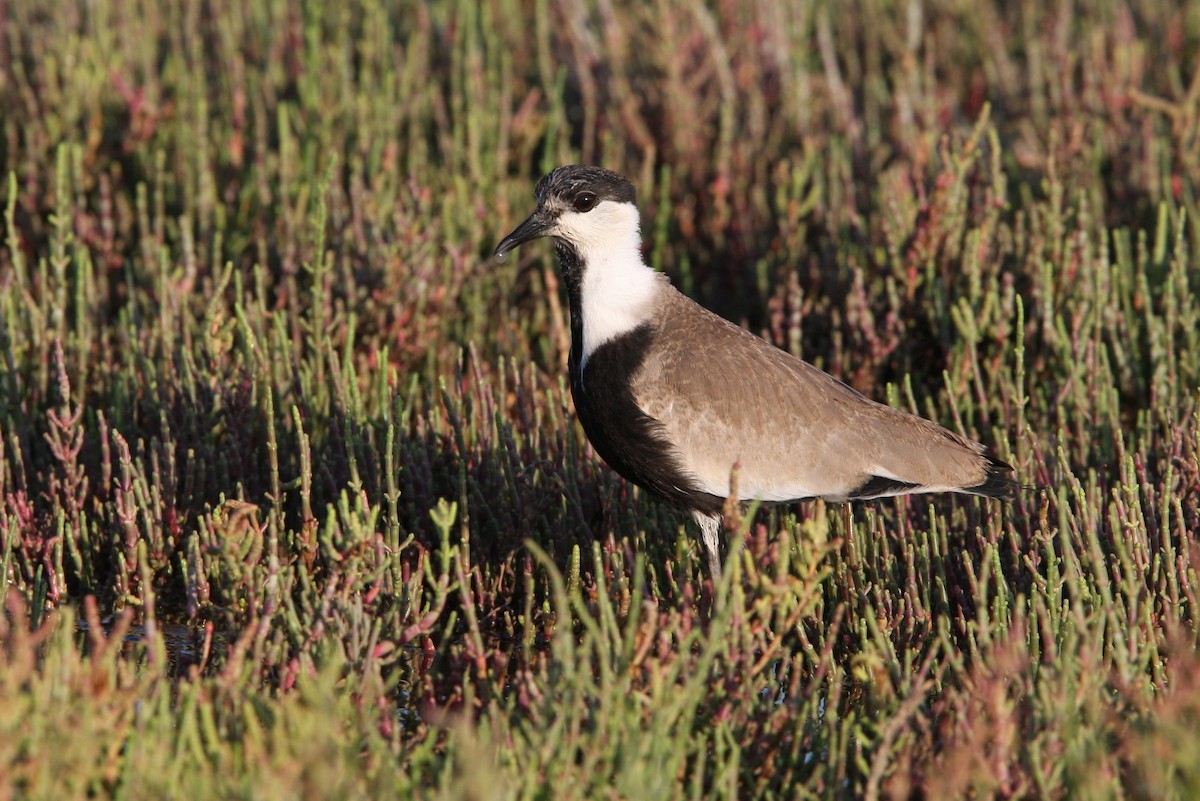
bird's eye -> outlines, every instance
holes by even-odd
[[[593,193],[584,192],[576,196],[574,200],[573,205],[576,211],[583,213],[590,211],[597,204],[597,198]]]

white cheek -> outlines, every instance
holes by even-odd
[[[583,255],[585,251],[595,256],[608,251],[632,249],[640,253],[640,223],[637,208],[631,204],[602,201],[589,212],[565,211],[558,217],[558,234],[569,240]]]
[[[582,364],[603,343],[637,328],[650,318],[654,298],[660,285],[660,277],[641,260],[641,242],[637,209],[632,204],[603,201],[590,212],[565,212],[559,219],[557,235],[571,243],[578,252],[583,268],[580,311],[583,319]]]

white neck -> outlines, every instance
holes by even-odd
[[[592,353],[605,342],[637,328],[651,317],[655,298],[663,282],[663,277],[645,264],[642,258],[637,208],[632,204],[605,201],[586,214],[571,212],[561,216],[557,234],[571,243],[577,251],[583,271],[580,292],[582,324],[581,369]]]

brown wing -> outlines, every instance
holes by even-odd
[[[659,420],[701,488],[715,495],[728,495],[730,469],[739,462],[739,496],[778,501],[820,496],[828,498],[869,497],[927,491],[970,491],[990,479],[992,461],[979,444],[970,442],[935,424],[875,402],[827,374],[695,304],[667,286],[658,327],[658,345],[634,379],[634,396],[646,413]]]

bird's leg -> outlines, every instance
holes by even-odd
[[[701,530],[701,537],[707,556],[710,575],[713,582],[714,588],[720,581],[722,569],[720,554],[720,530],[721,516],[716,514],[707,514],[696,511],[692,514]]]

